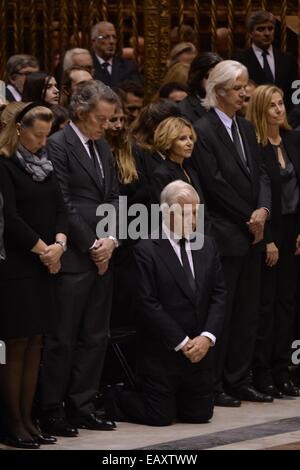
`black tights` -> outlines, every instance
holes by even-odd
[[[37,384],[38,375],[41,355],[42,341],[42,336],[34,336],[32,337],[6,340],[6,364],[0,367],[0,389],[1,399],[3,404],[4,426],[5,433],[23,439],[30,439],[32,435],[38,434],[38,430],[32,420],[32,406]]]

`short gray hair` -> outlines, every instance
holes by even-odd
[[[91,31],[91,38],[92,40],[96,38],[99,34],[99,28],[103,27],[101,26],[105,26],[109,25],[114,27],[115,28],[114,24],[110,22],[105,21],[101,21],[92,26]]]
[[[6,66],[6,74],[7,78],[18,72],[23,68],[28,67],[35,67],[39,68],[39,63],[36,57],[31,55],[25,54],[15,54],[17,55],[12,55],[8,60]]]
[[[252,12],[247,18],[246,23],[247,32],[252,33],[255,27],[259,24],[269,21],[275,26],[276,20],[272,13],[264,10],[258,10],[260,11],[256,11]]]
[[[198,194],[196,190],[189,184],[181,180],[175,180],[167,185],[162,191],[160,197],[160,202],[162,206],[164,204],[170,207],[174,204],[184,201],[197,198],[198,203],[200,203],[200,199]]]
[[[210,109],[218,105],[217,92],[221,90],[225,90],[233,86],[237,78],[243,75],[248,79],[248,71],[246,67],[242,64],[236,61],[230,60],[224,60],[219,63],[210,71],[206,86],[206,95],[202,102],[204,107],[207,109]]]
[[[78,120],[78,112],[82,111],[87,113],[90,112],[99,101],[104,101],[113,104],[117,106],[120,104],[120,99],[112,89],[104,84],[100,81],[96,80],[89,80],[80,85],[77,90],[75,94],[72,96],[69,108],[70,112],[70,116],[73,121]]]
[[[74,65],[73,59],[75,55],[86,54],[90,55],[90,51],[86,49],[80,48],[75,48],[67,50],[64,56],[63,63],[63,71],[64,71]]]

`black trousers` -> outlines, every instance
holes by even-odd
[[[227,290],[227,305],[225,318],[222,333],[216,342],[215,351],[216,364],[215,368],[216,376],[215,390],[217,393],[223,391],[223,385],[230,391],[234,391],[240,387],[249,383],[249,375],[253,356],[258,324],[258,319],[261,255],[256,249],[251,247],[246,256],[234,256],[222,257],[222,263]]]
[[[72,417],[92,413],[94,409],[93,399],[99,388],[100,379],[107,346],[108,338],[112,291],[112,272],[108,271],[104,276],[99,276],[95,270],[83,273],[69,274],[61,274],[57,288],[57,293],[60,317],[55,334],[45,337],[45,343],[41,376],[41,398],[42,412],[46,415],[56,417],[68,415]]]
[[[278,382],[284,382],[289,379],[288,366],[291,360],[291,344],[293,339],[295,314],[295,303],[297,272],[297,259],[294,254],[297,234],[297,215],[287,215],[283,217],[283,236],[281,245],[279,248],[279,259],[277,265],[271,268],[266,265],[265,260],[265,252],[262,258],[262,277],[260,303],[260,311],[259,326],[253,363],[253,370],[255,382],[260,385],[267,385]]]
[[[133,422],[154,426],[163,426],[170,425],[175,418],[185,422],[201,423],[206,422],[213,416],[213,374],[212,369],[207,369],[203,370],[196,367],[191,367],[177,375],[151,376],[145,375],[141,377],[141,391],[124,391],[118,394],[118,404],[126,420]]]

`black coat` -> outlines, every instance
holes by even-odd
[[[291,54],[285,53],[273,48],[275,67],[275,77],[274,84],[283,90],[285,99],[285,103],[288,109],[292,106],[291,97],[293,90],[291,86],[293,81],[298,79],[297,61]],[[250,48],[236,53],[234,59],[240,62],[246,66],[249,74],[249,78],[259,85],[267,84],[268,82],[263,69],[260,64],[251,46]]]
[[[40,261],[37,255],[30,251],[40,238],[47,244],[54,243],[56,233],[68,233],[68,224],[66,216],[66,210],[56,176],[53,171],[43,182],[36,182],[18,165],[16,157],[8,159],[1,157],[0,170],[0,180],[1,190],[5,200],[4,211],[5,226],[4,239],[7,255],[6,261],[1,263],[0,272],[1,279],[21,279],[41,276],[47,274],[47,269]]]
[[[222,255],[229,256],[238,256],[246,254],[253,240],[253,236],[249,233],[246,223],[255,209],[262,207],[271,210],[271,197],[270,182],[262,163],[260,151],[253,126],[243,118],[237,116],[237,121],[242,137],[244,147],[248,162],[250,173],[248,173],[239,156],[234,144],[222,122],[214,110],[211,110],[195,124],[197,139],[191,162],[198,173],[212,224],[212,235],[217,242]]]
[[[112,71],[111,75],[105,70],[101,66],[95,54],[92,54],[95,72],[94,75],[94,79],[99,80],[105,84],[111,87],[116,87],[121,83],[127,80],[131,80],[141,82],[142,80],[141,74],[139,72],[136,65],[133,61],[119,57],[115,56],[112,63]]]
[[[70,229],[69,236],[68,249],[63,259],[62,272],[84,272],[95,267],[89,256],[89,249],[93,244],[96,238],[96,225],[102,219],[95,214],[99,204],[110,203],[118,210],[118,195],[119,191],[116,176],[113,157],[106,141],[102,139],[95,142],[102,162],[104,174],[104,189],[101,185],[96,175],[92,162],[80,140],[71,126],[67,125],[64,129],[52,135],[49,139],[47,145],[49,157],[53,163],[61,188],[67,209]]]
[[[194,123],[204,115],[206,114],[206,110],[201,103],[198,97],[193,95],[189,95],[183,100],[178,105],[183,117],[185,118],[192,123]]]
[[[262,147],[262,156],[266,170],[269,176],[271,184],[272,204],[272,216],[266,227],[265,238],[266,243],[274,242],[278,248],[282,243],[283,225],[281,205],[281,191],[280,168],[277,156],[270,142],[267,146]],[[299,185],[300,185],[300,157],[299,153],[300,145],[300,133],[296,131],[281,130],[282,141],[288,156],[294,166]],[[298,233],[300,233],[300,203],[298,209]]]
[[[197,289],[196,294],[192,291],[183,268],[168,239],[156,239],[142,240],[135,246],[134,251],[138,271],[136,291],[138,298],[138,316],[140,339],[140,344],[138,354],[142,374],[157,375],[173,374],[183,367],[192,367],[182,353],[175,352],[174,348],[180,344],[187,335],[192,338],[204,331],[210,332],[218,338],[221,332],[224,315],[226,294],[222,271],[215,243],[209,238],[205,236],[203,249],[192,251]],[[205,358],[193,367],[206,368],[211,365],[211,351]]]

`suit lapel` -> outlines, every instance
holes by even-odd
[[[65,134],[67,142],[71,145],[71,150],[72,154],[82,167],[89,175],[99,189],[101,193],[103,193],[103,189],[99,180],[97,177],[93,164],[84,147],[82,143],[71,126],[67,125],[64,129]]]
[[[118,82],[119,76],[119,62],[117,57],[114,57],[113,59],[112,66],[111,83],[112,85]]]
[[[152,240],[155,245],[159,256],[167,268],[171,275],[172,275],[179,286],[186,295],[194,304],[196,300],[195,294],[192,290],[190,286],[185,272],[175,252],[168,239],[161,238],[157,240]]]
[[[249,178],[249,174],[244,164],[243,164],[234,144],[229,135],[227,130],[218,116],[214,110],[213,112],[216,119],[217,130],[217,134],[228,148],[230,151],[230,153],[234,158],[236,162],[245,175]],[[244,139],[243,142],[244,144]]]
[[[105,153],[103,150],[103,146],[101,143],[101,141],[95,141],[95,143],[98,153],[102,166],[104,176],[103,179],[103,189],[102,187],[103,192],[105,192],[107,188],[108,185],[104,184],[106,183],[110,173],[109,162],[107,158],[105,158]]]

